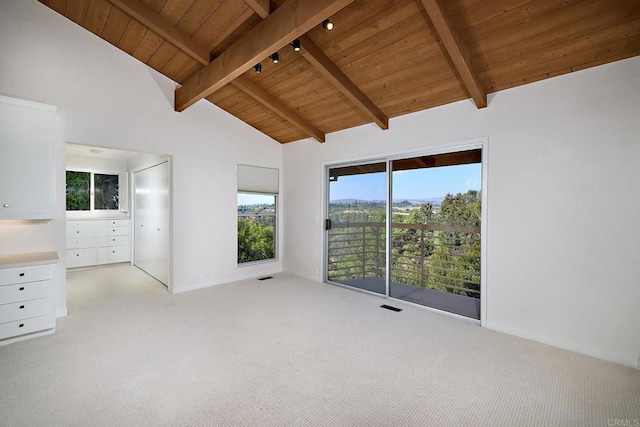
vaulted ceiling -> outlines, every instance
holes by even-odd
[[[180,84],[176,92],[176,111],[181,111],[204,98],[283,144],[310,137],[324,142],[326,133],[374,122],[383,132],[390,118],[469,98],[479,108],[486,107],[486,94],[640,54],[640,0],[210,0],[38,0],[44,4]],[[336,26],[329,32],[320,25],[327,18]],[[291,44],[297,38],[302,49],[295,52]],[[270,56],[277,51],[280,61],[274,64]],[[256,74],[254,66],[260,62],[263,72]]]

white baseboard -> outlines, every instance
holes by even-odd
[[[543,343],[593,357],[607,361],[630,367],[640,369],[640,358],[630,355],[620,353],[596,347],[583,343],[546,335],[528,331],[517,328],[504,325],[487,320],[486,327],[493,330]]]
[[[174,285],[170,290],[171,293],[176,294],[191,291],[233,282],[256,278],[266,275],[282,273],[282,267],[281,263],[271,263],[252,267],[240,268],[236,270],[236,274],[230,277],[215,279],[204,282],[181,286]]]
[[[322,283],[323,281],[321,277],[317,275],[310,275],[303,272],[300,272],[289,269],[284,269],[284,267],[282,272],[288,274],[300,277],[311,281],[316,282]]]
[[[16,337],[11,338],[2,340],[0,340],[0,346],[2,346],[34,338],[54,334],[56,329],[54,328],[43,331],[27,334]]]

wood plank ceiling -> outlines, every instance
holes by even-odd
[[[640,0],[271,0],[85,0],[38,0],[44,4],[183,86],[176,89],[176,110],[181,111],[203,97],[283,144],[310,137],[322,142],[328,133],[372,122],[386,130],[389,118],[469,98],[480,108],[486,107],[486,94],[629,57],[640,55]],[[331,32],[324,29],[320,24],[328,17],[336,26]],[[289,44],[298,38],[303,48],[297,53]],[[280,61],[275,65],[268,56],[277,51]],[[262,72],[258,75],[252,66],[262,64]]]

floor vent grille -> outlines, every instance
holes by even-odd
[[[262,281],[274,278],[271,276],[266,276],[264,277],[259,278],[256,280]]]
[[[403,310],[401,309],[396,307],[390,306],[385,304],[380,306],[382,308],[396,312],[399,312]]]

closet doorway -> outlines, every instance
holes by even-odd
[[[125,263],[138,268],[159,281],[170,290],[172,286],[171,191],[171,155],[147,153],[103,147],[66,143],[66,197],[67,237],[66,265],[68,270],[95,270],[99,268],[120,266]],[[91,277],[90,272],[83,276]]]

